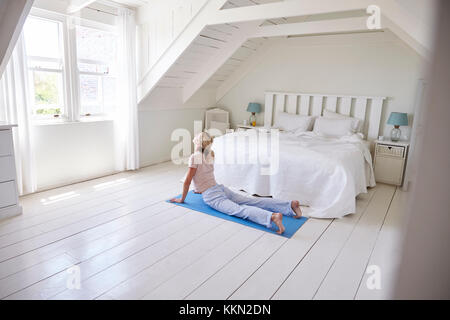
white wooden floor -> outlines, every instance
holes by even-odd
[[[186,169],[169,163],[146,168],[134,173],[122,173],[21,198],[24,209],[24,215],[0,222],[0,299],[331,299],[379,299],[388,298],[398,255],[398,240],[402,222],[402,206],[406,194],[391,186],[379,185],[357,201],[358,214],[338,220],[308,220],[292,239],[288,239],[169,204],[163,201],[181,192],[181,186],[179,182]],[[368,290],[366,283],[368,275],[365,271],[368,265],[380,266],[382,290]],[[81,289],[68,289],[73,280],[77,270],[72,267],[77,265],[81,273]]]

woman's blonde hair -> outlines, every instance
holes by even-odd
[[[213,142],[213,137],[212,137],[206,132],[202,132],[196,135],[193,141],[196,151],[200,151],[204,153],[208,154]]]

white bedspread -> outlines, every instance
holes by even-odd
[[[215,139],[213,147],[216,156],[215,171],[217,182],[233,188],[242,189],[252,194],[267,195],[286,200],[299,200],[302,204],[310,207],[305,211],[310,217],[323,218],[338,218],[355,212],[357,194],[367,193],[367,186],[375,186],[371,155],[366,143],[359,135],[355,135],[338,139],[321,137],[311,132],[307,132],[297,136],[292,134],[280,133],[279,154],[279,166],[272,160],[271,164],[278,167],[275,174],[269,175],[262,175],[261,170],[273,154],[270,154],[270,143],[265,157],[259,156],[257,162],[249,160],[257,156],[258,152],[255,148],[249,148],[249,138],[245,137],[246,133],[238,133],[230,134]],[[232,160],[240,158],[240,164]],[[229,143],[234,140],[242,143]]]

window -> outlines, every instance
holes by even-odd
[[[80,111],[81,115],[107,114],[113,111],[116,98],[115,94],[116,90],[116,57],[117,37],[115,34],[101,30],[81,26],[77,26],[76,30],[77,48],[81,106]]]
[[[50,117],[59,117],[65,113],[64,70],[62,43],[62,25],[60,22],[31,17],[27,19],[24,29],[25,41],[28,60],[30,87],[33,114],[37,116]]]
[[[31,99],[33,106],[33,114],[36,119],[44,119],[61,118],[73,121],[90,116],[106,116],[114,111],[116,102],[117,60],[117,36],[114,27],[78,20],[74,28],[69,28],[69,18],[63,16],[39,14],[39,16],[30,16],[27,20],[24,27],[25,45],[28,59]]]

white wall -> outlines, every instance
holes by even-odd
[[[397,3],[404,9],[411,14],[414,18],[418,20],[422,23],[429,27],[433,27],[436,17],[436,7],[439,0],[396,0]]]
[[[107,175],[115,172],[114,165],[113,121],[101,121],[99,122],[67,123],[61,124],[37,125],[33,127],[36,163],[38,189],[41,190]]]
[[[170,160],[171,150],[178,142],[171,142],[171,134],[175,129],[182,128],[189,130],[193,137],[194,125],[194,121],[203,121],[204,117],[204,109],[190,109],[186,108],[184,109],[152,110],[144,110],[139,112],[140,151],[140,162],[141,166],[145,166]]]
[[[390,135],[391,128],[385,125],[390,112],[394,111],[412,113],[414,105],[415,91],[422,72],[422,60],[415,52],[391,35],[376,34],[328,36],[306,38],[292,38],[273,46],[259,64],[252,70],[232,89],[218,102],[218,106],[229,110],[232,124],[241,123],[244,119],[248,119],[249,115],[245,110],[248,103],[254,101],[264,104],[264,92],[270,90],[312,93],[365,95],[390,97],[384,110],[380,132],[386,136]],[[264,114],[258,114],[258,123],[263,124]],[[410,130],[402,130],[408,135]]]
[[[197,92],[190,100],[185,103],[182,102],[182,93],[181,89],[162,88],[157,88],[152,94],[139,105],[140,161],[141,166],[145,166],[170,160],[171,158],[171,149],[178,143],[170,141],[172,132],[177,129],[181,128],[189,130],[192,137],[194,132],[194,121],[204,121],[204,113],[206,109],[214,106],[215,100],[215,92],[203,89]]]

